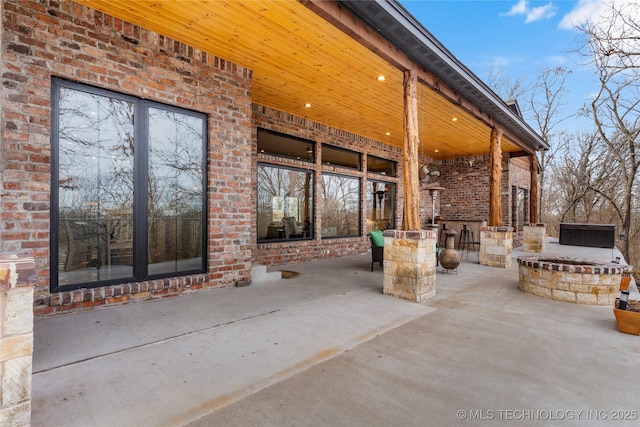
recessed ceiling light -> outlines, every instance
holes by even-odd
[[[386,80],[386,76],[382,75],[379,75],[377,78],[377,80],[381,82]]]
[[[437,153],[440,151],[437,149],[433,150]]]
[[[311,108],[312,104],[310,103],[306,103],[305,106],[307,108]]]
[[[391,132],[386,132],[386,135],[389,136],[391,135]]]
[[[454,122],[455,122],[459,119],[457,117],[453,117],[451,120]]]

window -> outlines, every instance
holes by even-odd
[[[314,180],[312,172],[297,169],[280,167],[263,164],[258,164],[258,188],[257,192],[258,200],[258,241],[293,239],[309,239],[313,237],[313,217],[312,213]]]
[[[518,231],[522,231],[524,228],[524,224],[527,220],[527,190],[522,188],[512,187],[512,200],[513,204],[512,209],[512,224]]]
[[[395,227],[395,192],[396,188],[395,184],[369,180],[367,184],[365,209],[366,213],[366,228],[365,233],[368,234],[374,230],[381,230],[390,229]]]
[[[322,196],[322,211],[321,215],[322,227],[322,237],[335,237],[360,236],[360,179],[351,177],[334,175],[325,173],[322,177],[321,198]]]
[[[201,272],[205,269],[205,195],[203,190],[206,177],[205,154],[207,129],[205,115],[54,78],[52,88],[52,242],[51,248],[52,290],[97,286]]]
[[[360,153],[345,149],[322,144],[322,163],[324,164],[343,167],[357,170],[361,170]]]
[[[395,162],[371,155],[367,155],[367,172],[377,173],[383,175],[394,177],[396,176],[396,162]]]
[[[264,129],[258,129],[257,134],[257,146],[258,152],[262,153],[269,154],[311,162],[315,162],[315,142],[306,140],[288,135],[282,134]]]

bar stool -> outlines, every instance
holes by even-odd
[[[469,252],[475,252],[475,246],[480,244],[475,240],[474,235],[474,231],[469,229],[466,224],[462,224],[462,229],[460,235],[459,244],[459,248],[462,257],[466,252],[466,259],[468,259]]]

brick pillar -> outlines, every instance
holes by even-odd
[[[544,252],[546,245],[546,224],[529,224],[524,226],[523,233],[523,252]]]
[[[33,287],[36,282],[35,263],[34,258],[12,255],[0,255],[0,371],[2,375],[0,399],[0,426],[29,426],[31,421],[31,385],[33,342]]]
[[[384,249],[384,268],[383,293],[416,302],[422,302],[434,297],[436,293],[436,254],[435,249],[437,232],[430,230],[409,231],[395,230],[388,230],[383,233],[385,242]]]
[[[480,253],[479,260],[480,264],[495,267],[508,268],[511,266],[512,258],[513,232],[511,227],[499,227],[485,226],[480,228]]]

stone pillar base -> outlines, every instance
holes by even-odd
[[[507,268],[511,267],[512,257],[513,232],[511,227],[500,227],[484,226],[480,228],[480,249],[479,262],[480,264],[494,267]]]
[[[0,370],[2,374],[0,406],[0,426],[29,426],[31,421],[31,385],[33,342],[33,286],[35,282],[35,262],[33,258],[1,255],[0,260],[0,306],[1,310],[0,323]]]
[[[384,267],[383,294],[390,295],[420,303],[436,296],[436,253],[435,251],[437,232],[432,230],[407,231],[399,230],[387,230],[383,233],[385,242],[384,253]]]
[[[529,224],[524,226],[523,233],[523,252],[544,252],[546,245],[546,224]]]

